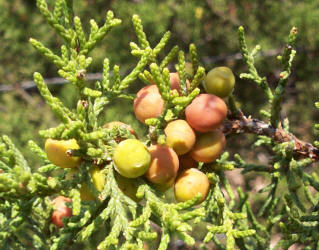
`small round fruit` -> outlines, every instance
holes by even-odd
[[[64,225],[61,218],[70,217],[72,216],[72,209],[65,205],[67,204],[64,203],[68,202],[72,203],[72,199],[63,196],[59,196],[52,200],[52,203],[55,205],[55,209],[52,214],[51,219],[53,224],[54,224],[58,227],[63,227]]]
[[[96,189],[100,192],[102,191],[106,183],[106,176],[98,166],[93,166],[90,171],[91,177],[94,185]],[[89,188],[86,184],[87,183],[83,183],[80,190],[81,199],[82,201],[86,201],[95,200],[96,198],[91,192]]]
[[[219,130],[214,130],[214,131],[202,134],[199,135],[193,148],[190,153],[193,159],[194,159],[199,162],[203,162],[207,163],[215,161],[221,154],[225,146],[226,141],[225,138],[224,134]]]
[[[179,172],[181,172],[187,169],[192,168],[197,168],[198,166],[198,162],[194,160],[190,154],[191,153],[189,153],[179,156]]]
[[[179,162],[178,157],[174,150],[166,145],[153,145],[149,147],[149,151],[151,155],[151,162],[149,167],[146,173],[146,178],[151,182],[157,184],[164,184],[170,181],[176,177],[178,170],[179,166]]]
[[[164,101],[162,98],[156,85],[150,85],[143,88],[138,92],[136,97],[134,101],[134,112],[137,119],[143,123],[145,123],[145,120],[149,118],[154,118],[160,116],[164,109]]]
[[[106,183],[106,176],[98,166],[93,166],[90,171],[91,177],[94,185],[99,192],[101,192],[103,189]]]
[[[192,168],[186,170],[179,175],[175,183],[174,188],[175,197],[177,201],[183,202],[191,199],[195,197],[195,195],[199,193],[202,195],[200,201],[199,199],[198,204],[202,202],[206,197],[209,191],[210,185],[209,180],[206,175],[199,170],[197,169]]]
[[[136,197],[137,190],[138,188],[138,184],[135,180],[131,178],[127,178],[120,175],[121,174],[116,174],[115,176],[118,186],[124,194],[136,202],[139,202],[140,200],[140,199]]]
[[[174,149],[175,152],[179,155],[185,154],[185,153],[189,152],[195,143],[196,138],[195,134],[193,130],[185,120],[176,120],[169,123],[166,127],[164,131],[166,136],[166,141],[167,145]]]
[[[220,98],[214,95],[208,94],[199,94],[192,102],[190,105],[188,105],[185,111],[186,119],[187,123],[195,130],[199,132],[208,132],[218,128],[222,123],[226,117],[227,113],[227,107],[224,101]]]
[[[177,90],[178,93],[181,94],[180,85],[180,80],[179,76],[177,72],[173,72],[171,73],[170,74],[170,80],[171,90]],[[187,89],[188,88],[190,87],[190,83],[189,80],[186,80]]]
[[[96,199],[96,198],[92,193],[86,183],[82,183],[81,186],[80,191],[80,195],[81,201],[92,201]]]
[[[113,122],[106,123],[103,127],[105,128],[112,129],[117,126],[119,128],[123,127],[125,128],[133,135],[137,138],[137,135],[133,128],[129,125],[119,121],[111,121]]]
[[[71,149],[78,149],[80,148],[75,139],[67,140],[61,140],[47,139],[45,143],[45,151],[49,160],[54,164],[60,167],[65,168],[73,168],[78,166],[81,160],[79,157],[75,157],[67,155],[67,151]]]
[[[140,176],[144,174],[147,170],[149,166],[151,160],[151,156],[147,149],[143,144],[143,143],[136,139],[126,139],[118,144],[114,151],[113,158],[115,165],[116,170],[123,176],[129,178],[135,178]]]
[[[153,184],[154,187],[158,190],[163,193],[165,192],[172,187],[173,187],[175,180],[175,178],[173,178],[167,182],[163,184]]]
[[[91,174],[92,181],[96,189],[100,192],[102,191],[105,185],[106,181],[106,176],[98,166],[94,165],[91,169],[90,172],[90,176]],[[80,196],[82,201],[91,201],[96,199],[96,198],[92,193],[86,183],[85,182],[81,184],[80,192]],[[73,177],[73,175],[79,170],[77,169],[73,169],[66,175],[66,179],[69,180]]]
[[[230,68],[226,67],[216,67],[209,71],[205,79],[205,85],[204,85],[207,92],[208,93],[216,95],[222,98],[229,96],[233,90],[235,82],[235,78]]]

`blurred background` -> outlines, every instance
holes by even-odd
[[[252,82],[239,80],[239,75],[247,70],[239,55],[237,30],[240,25],[245,26],[247,43],[251,48],[258,44],[263,48],[257,60],[257,67],[261,75],[267,77],[271,87],[275,87],[279,78],[280,66],[276,57],[282,52],[290,30],[294,26],[298,27],[299,34],[296,46],[297,54],[283,104],[283,117],[289,116],[291,131],[304,140],[312,142],[316,136],[313,126],[314,122],[318,122],[319,113],[315,108],[313,102],[318,101],[319,85],[319,35],[318,31],[319,9],[319,1],[315,0],[298,1],[294,0],[177,0],[109,0],[80,0],[74,1],[75,13],[80,16],[84,25],[88,29],[89,20],[93,18],[101,25],[104,20],[106,11],[110,9],[114,11],[116,17],[122,19],[122,25],[115,27],[90,55],[94,59],[88,73],[101,73],[103,58],[108,57],[112,64],[120,65],[122,75],[136,65],[136,58],[130,55],[129,41],[137,41],[131,21],[132,14],[138,14],[142,20],[146,34],[153,46],[159,41],[165,31],[170,30],[172,34],[171,40],[165,51],[166,52],[176,44],[188,54],[188,44],[193,43],[197,46],[200,62],[208,71],[215,66],[229,66],[236,76],[235,96],[238,104],[245,114],[262,119],[259,110],[267,104],[262,92]],[[30,37],[35,38],[58,54],[62,41],[46,23],[36,7],[36,0],[0,0],[0,134],[8,134],[33,166],[37,167],[37,158],[27,149],[26,142],[31,139],[43,146],[44,141],[38,134],[38,130],[56,126],[58,122],[44,102],[36,89],[32,87],[32,76],[35,71],[40,72],[51,84],[49,89],[69,107],[74,107],[77,99],[77,93],[71,84],[64,84],[58,79],[57,68],[37,52],[28,42]],[[232,153],[239,153],[248,161],[266,164],[268,158],[267,151],[262,149],[250,150],[254,137],[250,135],[240,135],[227,139],[227,150]],[[140,136],[147,129],[132,116],[132,105],[128,101],[109,105],[104,113],[102,122],[118,120],[131,124]],[[261,184],[265,180],[252,177],[246,181],[246,190],[258,189],[258,180]],[[233,185],[244,185],[238,174],[232,181]],[[137,81],[132,87],[132,91],[136,91],[143,84]],[[47,0],[49,6],[53,6],[55,0]]]

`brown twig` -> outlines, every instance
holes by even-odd
[[[291,133],[286,131],[282,128],[275,128],[269,124],[254,118],[247,117],[241,113],[238,117],[229,117],[223,124],[222,130],[226,135],[228,134],[249,133],[262,136],[260,135],[266,136],[272,138],[276,142],[280,143],[287,142],[293,142],[294,146],[293,153],[298,157],[305,158],[310,157],[314,162],[319,160],[319,149],[310,143],[301,140]]]

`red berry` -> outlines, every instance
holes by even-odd
[[[72,203],[72,199],[62,196],[57,196],[52,202],[55,206],[56,210],[52,213],[51,219],[53,224],[54,224],[58,227],[63,227],[64,225],[61,218],[70,217],[72,216],[72,209],[67,206],[66,207],[66,202],[68,202]]]

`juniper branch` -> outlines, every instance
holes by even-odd
[[[267,81],[265,77],[260,77],[254,65],[254,54],[256,54],[256,50],[251,53],[249,53],[245,39],[244,33],[244,29],[241,25],[238,30],[240,48],[243,59],[246,64],[247,64],[249,72],[248,74],[241,74],[239,77],[253,80],[265,93],[269,100],[273,99],[273,94],[271,90],[268,85]]]
[[[281,103],[285,89],[286,86],[288,82],[289,77],[291,73],[292,62],[296,53],[296,52],[293,48],[296,38],[297,32],[297,28],[293,27],[290,33],[288,43],[284,50],[283,55],[279,58],[281,58],[281,62],[283,65],[283,70],[280,74],[280,79],[274,93],[273,99],[271,101],[271,122],[272,126],[277,127],[280,120]]]
[[[223,132],[227,135],[228,134],[249,133],[261,136],[265,136],[272,139],[278,143],[293,142],[293,152],[297,157],[304,158],[311,158],[314,162],[319,160],[319,149],[310,143],[301,140],[291,133],[286,131],[281,128],[276,128],[271,125],[257,119],[251,117],[247,117],[241,113],[240,117],[228,117],[228,119],[224,121],[222,128]]]

